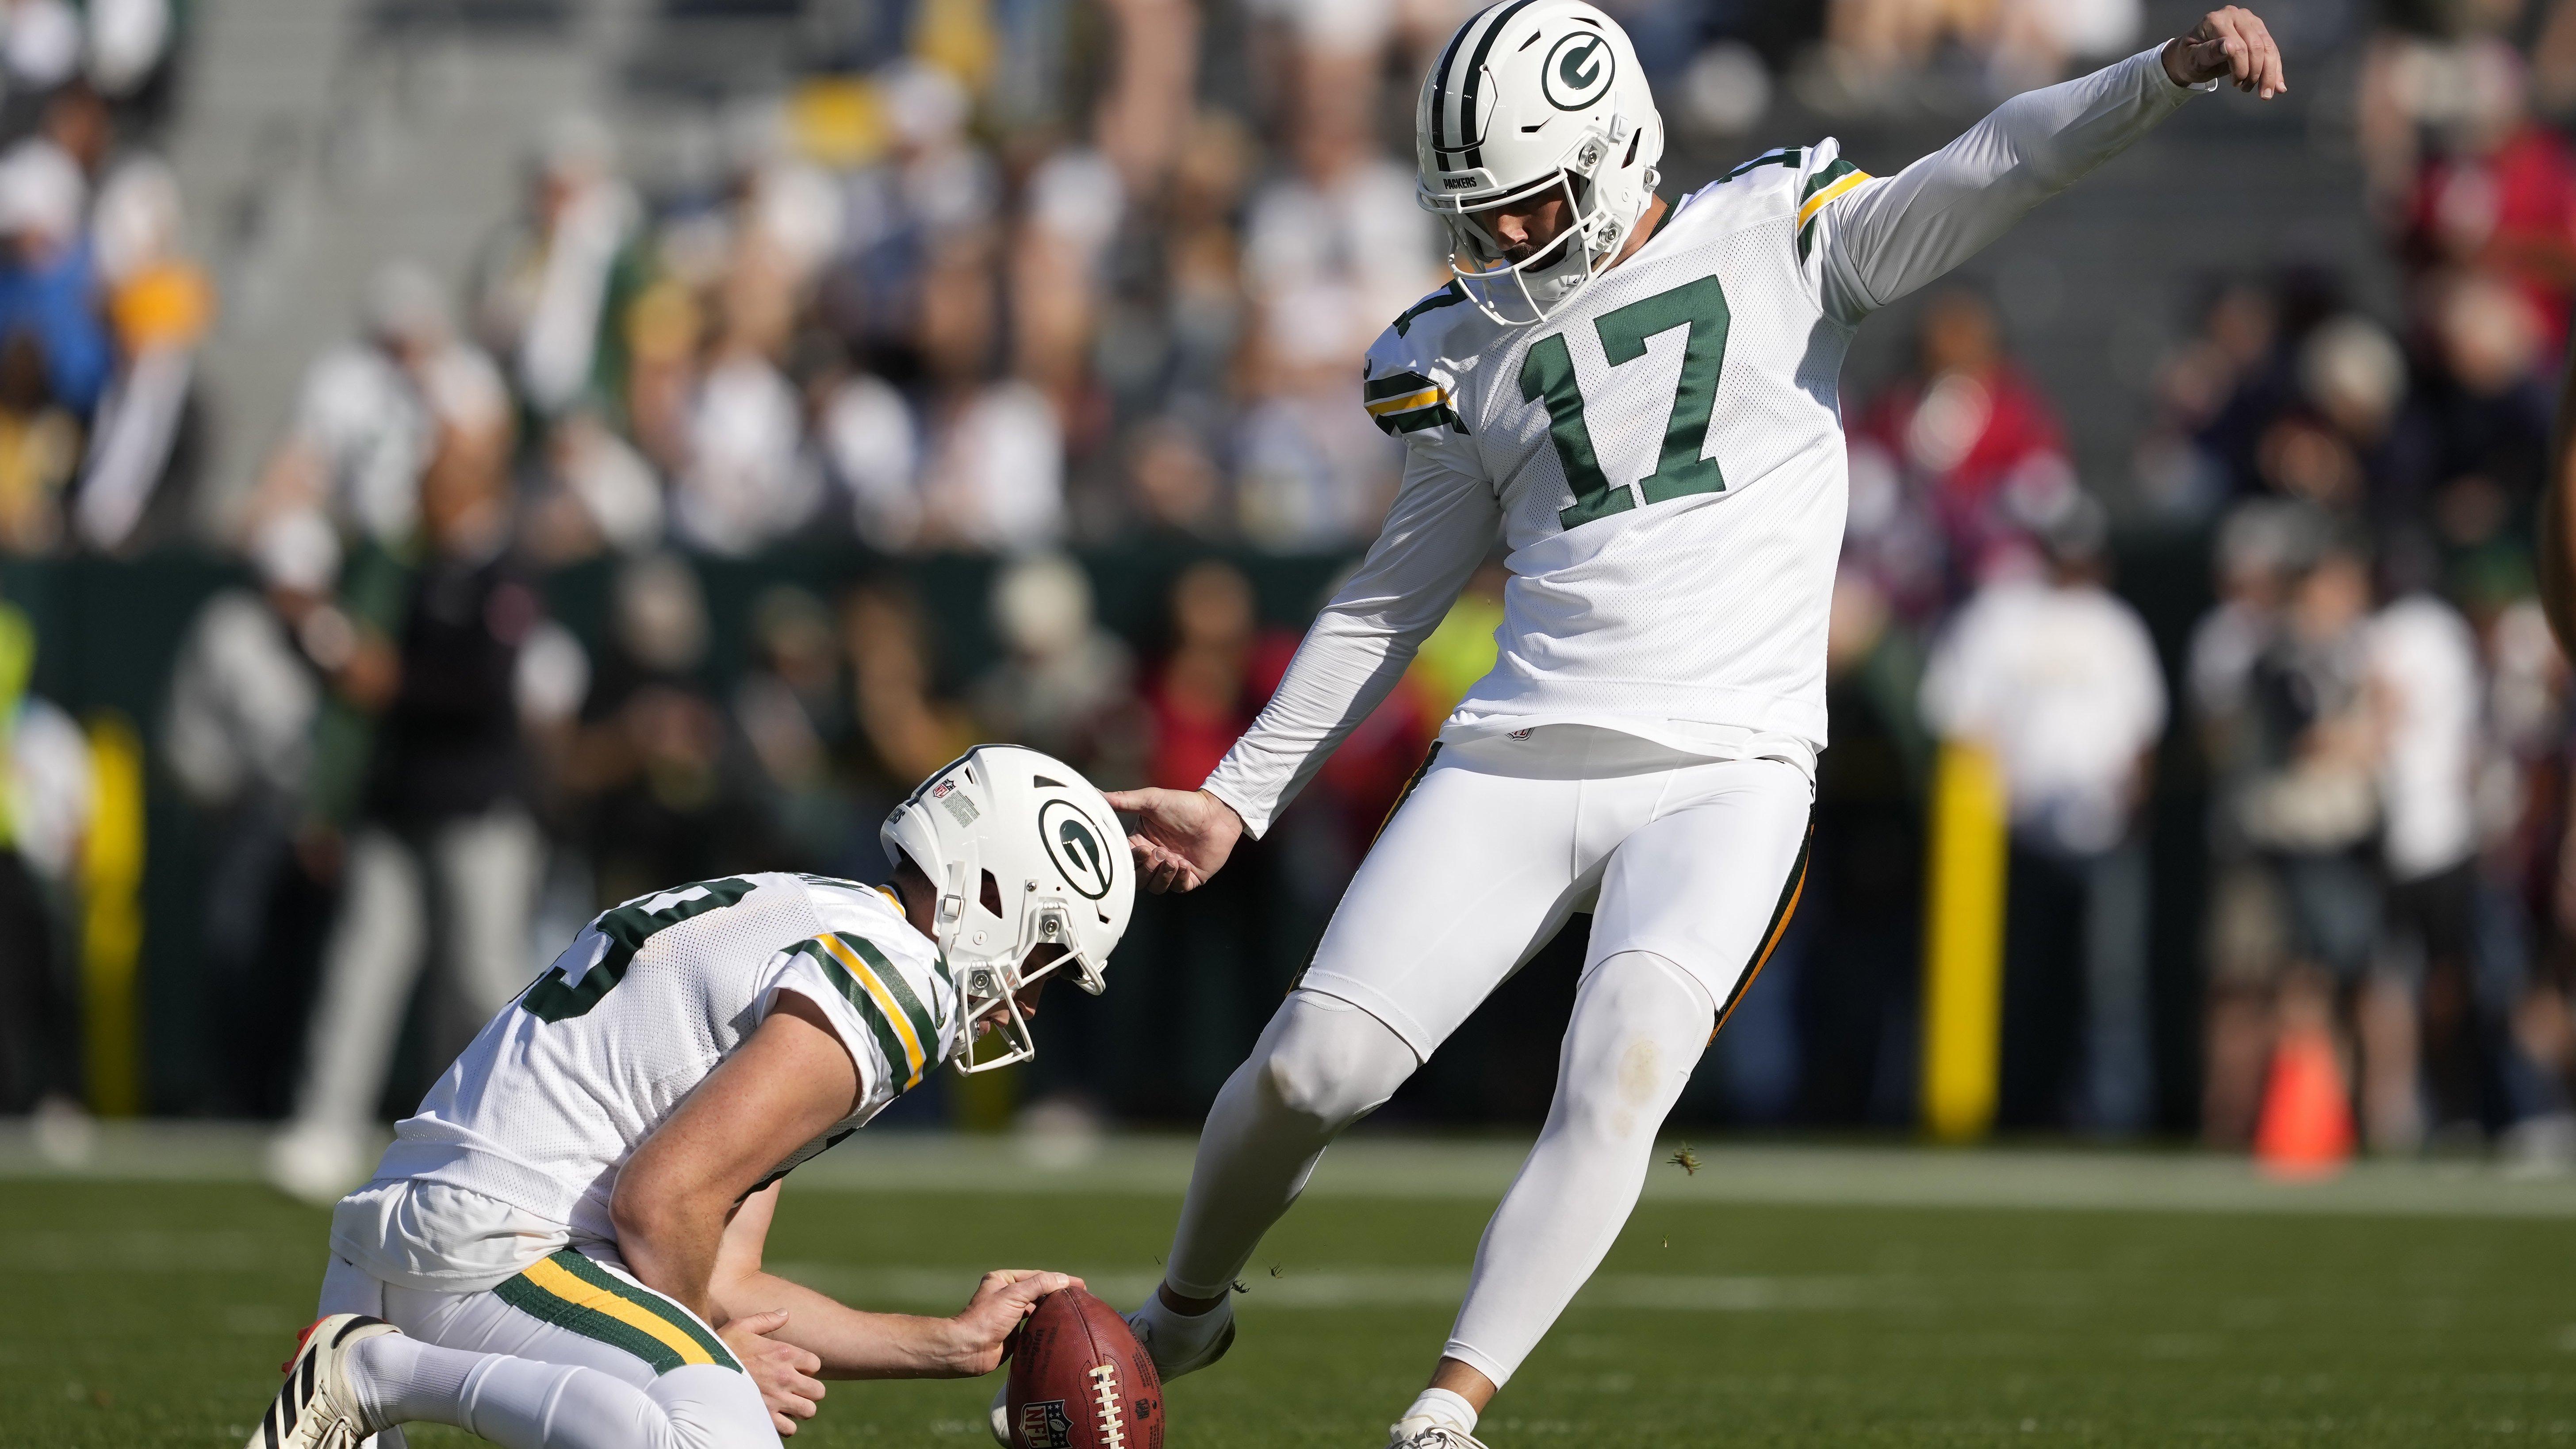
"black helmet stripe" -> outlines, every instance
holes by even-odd
[[[1463,158],[1465,170],[1481,167],[1481,135],[1468,139],[1464,134],[1475,125],[1475,109],[1484,66],[1495,38],[1514,15],[1531,4],[1535,0],[1514,0],[1498,10],[1492,23],[1484,31],[1468,64],[1460,94],[1460,126],[1462,138],[1467,140],[1467,148]]]
[[[1473,68],[1461,69],[1457,63],[1461,51],[1471,51],[1479,63],[1489,50],[1496,28],[1527,0],[1497,0],[1464,22],[1443,54],[1434,80],[1434,151],[1455,153],[1474,148],[1481,138],[1473,133],[1475,116],[1461,97],[1460,88],[1469,84]]]
[[[1448,148],[1443,145],[1448,138],[1446,117],[1449,100],[1447,86],[1451,64],[1469,32],[1475,28],[1476,18],[1470,18],[1453,36],[1436,65],[1431,87],[1430,102],[1431,144],[1435,153]]]

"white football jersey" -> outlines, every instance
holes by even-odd
[[[490,1021],[396,1133],[375,1180],[446,1184],[500,1200],[587,1237],[614,1240],[608,1207],[618,1172],[631,1153],[767,1015],[778,991],[796,991],[820,1005],[859,1067],[862,1090],[856,1111],[777,1165],[763,1186],[842,1138],[946,1061],[961,1043],[957,994],[939,952],[883,892],[847,881],[762,872],[685,885],[630,901],[596,918],[518,1000]]]
[[[1493,499],[1510,570],[1497,666],[1458,705],[1461,719],[1698,721],[1824,743],[1823,631],[1844,518],[1845,467],[1837,384],[1853,326],[1826,315],[1814,239],[1822,206],[1867,179],[1826,143],[1764,155],[1683,200],[1641,248],[1541,326],[1502,326],[1469,304],[1457,283],[1425,299],[1381,335],[1365,359],[1364,400],[1374,419]]]
[[[1640,247],[1542,324],[1505,325],[1485,316],[1456,282],[1405,311],[1367,352],[1362,399],[1374,420],[1407,443],[1405,479],[1370,555],[1318,617],[1268,707],[1204,784],[1259,834],[1355,724],[1381,701],[1499,536],[1508,570],[1496,668],[1468,691],[1442,736],[1472,738],[1554,724],[1597,725],[1708,758],[1777,755],[1807,765],[1826,742],[1825,636],[1846,505],[1838,378],[1853,330],[1870,312],[1951,269],[2036,205],[2148,131],[2187,98],[2151,50],[2079,80],[2014,98],[1950,145],[1883,180],[1858,172],[1831,141],[1758,156],[1675,206]]]

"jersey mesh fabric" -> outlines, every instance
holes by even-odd
[[[1544,325],[1506,327],[1435,292],[1378,337],[1364,367],[1379,419],[1406,433],[1407,474],[1378,545],[1346,590],[1406,590],[1384,619],[1403,635],[1434,621],[1498,533],[1509,551],[1497,666],[1461,700],[1450,726],[1482,732],[1552,723],[1635,726],[1650,739],[1708,735],[1653,728],[1675,721],[1739,728],[1748,740],[1785,735],[1810,752],[1824,744],[1823,633],[1843,522],[1845,475],[1837,380],[1852,326],[1828,317],[1819,303],[1817,247],[1797,238],[1800,189],[1838,158],[1832,141],[1752,163],[1684,200],[1641,248]],[[1711,347],[1711,319],[1671,325],[1644,339],[1641,353],[1613,366],[1598,324],[1607,314],[1715,278],[1726,332],[1700,457],[1717,458],[1724,488],[1646,503],[1640,480],[1660,469],[1689,347]],[[1580,419],[1606,483],[1638,505],[1567,526],[1564,512],[1581,501],[1552,433],[1564,426],[1521,382],[1532,348],[1562,344],[1580,394]],[[1319,767],[1324,751],[1265,735],[1267,713],[1206,782],[1255,829]],[[1339,596],[1300,651],[1299,666],[1338,620]],[[1402,661],[1390,656],[1375,672],[1401,673]],[[1457,422],[1433,427],[1437,407]]]
[[[1648,241],[1548,324],[1507,329],[1482,316],[1454,286],[1411,307],[1369,350],[1360,398],[1373,420],[1408,444],[1404,479],[1370,554],[1320,613],[1260,718],[1203,784],[1258,833],[1389,691],[1499,533],[1510,549],[1498,667],[1464,699],[1444,739],[1557,723],[1594,724],[1718,758],[1768,753],[1785,737],[1810,752],[1824,743],[1823,642],[1845,498],[1837,377],[1851,328],[1872,311],[1956,267],[2034,207],[2135,141],[2187,99],[2152,49],[2085,77],[2013,98],[1948,145],[1888,178],[1870,178],[1843,162],[1833,141],[1758,157],[1674,209]],[[1724,296],[1728,333],[1702,437],[1678,405],[1687,348],[1714,334],[1710,279]],[[1557,450],[1579,426],[1598,462],[1599,492],[1639,506],[1565,511],[1579,499]],[[1598,322],[1613,321],[1638,354],[1613,366]],[[1556,407],[1523,396],[1524,365],[1543,347],[1562,350],[1527,370]],[[1698,459],[1715,459],[1726,486],[1714,492]],[[1637,481],[1652,472],[1660,501],[1647,503]],[[1661,296],[1641,313],[1609,315]]]
[[[1497,667],[1458,706],[1464,714],[1682,719],[1793,733],[1820,748],[1825,737],[1823,629],[1843,524],[1845,474],[1837,383],[1851,328],[1824,318],[1794,236],[1800,164],[1756,165],[1691,197],[1642,249],[1546,328],[1500,329],[1473,311],[1441,328],[1442,351],[1474,350],[1486,363],[1461,377],[1460,411],[1469,432],[1444,446],[1473,452],[1476,472],[1499,481],[1509,571]],[[1646,503],[1640,481],[1657,472],[1682,380],[1685,351],[1708,320],[1646,337],[1643,355],[1612,365],[1598,321],[1621,308],[1671,293],[1707,277],[1722,289],[1725,336],[1714,403],[1696,456],[1719,460],[1724,489]],[[1530,348],[1560,337],[1568,350],[1601,475],[1637,505],[1567,529],[1560,513],[1577,501],[1543,402],[1525,399],[1520,379]]]
[[[778,1166],[780,1175],[813,1156],[844,1132],[855,1129],[952,1056],[961,1044],[962,1009],[951,979],[935,946],[906,924],[885,897],[873,890],[809,879],[822,928],[810,942],[790,946],[768,991],[793,990],[821,1002],[861,1068],[861,1102],[850,1117]],[[907,1057],[903,1035],[859,978],[859,968],[878,972],[891,965],[901,988],[930,1020],[930,1033],[916,1036],[923,1053],[917,1068]],[[900,1000],[894,1010],[911,1016]],[[832,936],[841,950],[823,940]]]
[[[954,1043],[955,1002],[933,947],[876,892],[854,884],[767,873],[729,878],[750,887],[737,901],[658,928],[642,941],[622,979],[583,1011],[547,1020],[528,1007],[533,990],[496,1016],[436,1084],[415,1115],[400,1123],[375,1179],[442,1183],[487,1195],[569,1227],[575,1236],[614,1239],[607,1206],[619,1169],[631,1153],[762,1019],[778,989],[791,988],[816,999],[859,1066],[863,1087],[861,1108],[817,1142],[852,1129],[899,1094],[907,1077],[890,1073],[863,1010],[819,974],[800,972],[797,945],[829,929],[863,935],[926,1008],[941,1015],[937,1050],[944,1056]],[[593,922],[538,982],[580,977],[599,956],[599,922]],[[648,896],[628,905],[666,911],[704,896],[714,881]],[[784,1166],[820,1150],[811,1143]]]

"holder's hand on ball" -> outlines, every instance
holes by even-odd
[[[1060,1272],[1029,1270],[995,1270],[985,1274],[968,1306],[950,1321],[956,1338],[949,1355],[953,1372],[962,1377],[981,1376],[999,1366],[1003,1359],[1005,1343],[1041,1298],[1065,1288],[1082,1286],[1082,1280]]]

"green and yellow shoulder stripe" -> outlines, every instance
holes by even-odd
[[[1795,186],[1794,232],[1799,259],[1803,263],[1812,250],[1816,219],[1825,206],[1875,178],[1838,154],[1837,143],[1829,139],[1817,146],[1778,148],[1739,164],[1707,188],[1710,192],[1734,182],[1771,187]]]
[[[1380,430],[1391,436],[1444,426],[1462,435],[1467,431],[1456,413],[1452,393],[1435,379],[1413,369],[1400,369],[1379,377],[1364,377],[1364,406]]]
[[[1818,216],[1826,205],[1875,179],[1848,160],[1837,157],[1807,174],[1801,186],[1795,219],[1796,241],[1799,259],[1803,263],[1810,253]]]
[[[1363,365],[1363,406],[1379,429],[1392,437],[1443,427],[1462,435],[1468,431],[1458,415],[1454,393],[1430,359],[1437,354],[1436,341],[1456,315],[1445,311],[1468,302],[1464,288],[1454,280],[1424,297],[1397,317],[1369,350]]]
[[[889,1081],[908,1091],[946,1060],[953,1047],[954,992],[944,960],[936,960],[927,976],[915,980],[863,933],[829,929],[790,948],[810,958],[867,1029],[888,1068]]]

